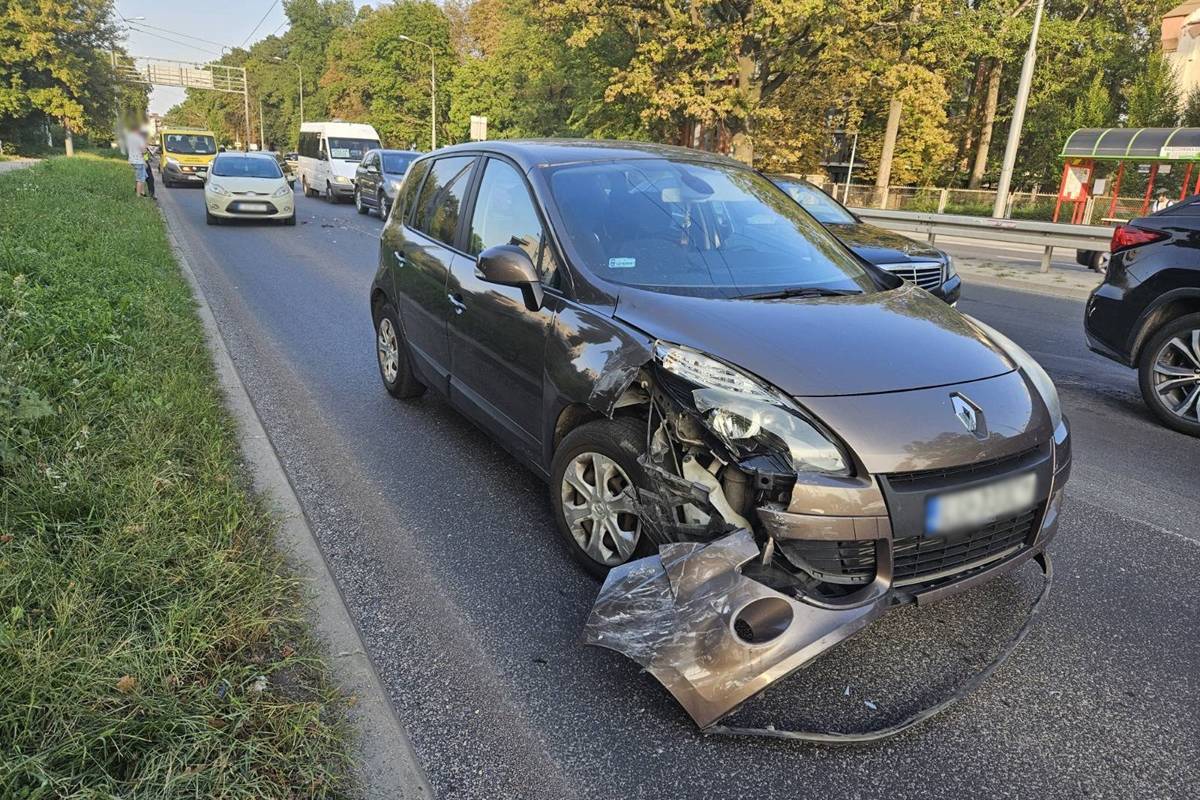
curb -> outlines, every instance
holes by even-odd
[[[357,700],[346,713],[355,731],[358,759],[354,769],[358,788],[364,797],[403,800],[424,800],[435,797],[405,730],[385,690],[354,621],[291,484],[231,358],[212,311],[188,259],[187,248],[170,225],[166,210],[159,204],[172,250],[191,288],[227,409],[239,425],[241,451],[252,472],[254,490],[272,500],[281,523],[276,538],[290,565],[296,568],[310,595],[314,631],[331,656],[331,671],[340,690]]]

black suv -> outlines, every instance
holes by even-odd
[[[1085,326],[1090,349],[1138,370],[1142,395],[1150,408],[1169,428],[1200,437],[1200,253],[1200,196],[1194,196],[1155,214],[1134,220],[1115,229],[1105,281],[1093,291],[1086,305]]]

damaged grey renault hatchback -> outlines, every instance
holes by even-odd
[[[747,698],[854,631],[892,604],[935,599],[989,579],[1039,555],[1054,535],[1070,461],[1069,434],[1052,381],[1032,358],[1001,334],[943,304],[926,291],[858,258],[761,174],[724,157],[680,148],[595,141],[497,141],[457,145],[425,156],[411,166],[381,238],[380,263],[370,294],[380,374],[389,393],[412,398],[431,386],[549,482],[554,515],[563,541],[583,567],[607,580],[589,624],[589,641],[620,650],[647,665],[701,725],[709,725]],[[644,629],[614,629],[613,619],[630,620],[630,598],[641,598]],[[687,637],[672,627],[698,613]]]

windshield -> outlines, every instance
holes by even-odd
[[[282,173],[278,164],[274,159],[254,156],[226,155],[219,156],[213,163],[211,169],[211,175],[222,177],[281,178]]]
[[[380,148],[380,141],[368,139],[338,138],[331,138],[326,139],[330,157],[335,159],[360,161],[367,150]]]
[[[805,181],[781,178],[771,178],[774,182],[822,224],[852,224],[858,222],[843,206],[819,188]]]
[[[217,152],[214,137],[208,135],[186,134],[166,134],[164,143],[166,151],[179,154],[202,155],[211,155]]]
[[[584,266],[602,278],[623,284],[702,295],[737,296],[790,289],[811,288],[856,292],[875,288],[868,274],[825,229],[815,223],[775,186],[755,172],[735,166],[656,159],[633,160],[562,166],[551,171],[550,186],[564,223],[564,232]]]
[[[402,175],[406,171],[408,166],[415,160],[418,155],[417,153],[385,153],[382,155],[384,171],[390,174]]]

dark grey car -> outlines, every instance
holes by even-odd
[[[354,198],[356,209],[361,214],[367,214],[371,209],[375,209],[381,218],[386,219],[394,202],[398,187],[410,165],[420,154],[414,151],[405,151],[382,149],[372,149],[365,153],[356,170]]]
[[[1000,574],[1041,553],[1056,532],[1061,492],[1070,470],[1069,436],[1054,386],[1036,362],[1008,339],[886,271],[864,263],[762,175],[726,158],[681,148],[591,141],[494,141],[454,146],[420,158],[411,166],[381,240],[379,268],[369,294],[380,373],[389,393],[412,398],[432,387],[547,481],[560,537],[580,564],[620,586],[642,562],[689,557],[726,542],[723,559],[782,604],[726,621],[742,638],[805,630],[830,645],[890,604],[941,597]],[[805,619],[801,628],[779,623],[783,604]],[[697,722],[724,708],[724,700],[697,713]],[[822,617],[817,608],[859,609]]]

